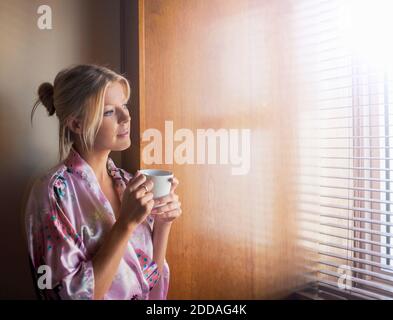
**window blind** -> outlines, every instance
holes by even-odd
[[[353,46],[352,37],[362,41],[362,34],[346,33],[345,26],[357,12],[348,10],[345,0],[293,0],[290,18],[293,32],[292,46],[297,63],[297,77],[304,110],[299,117],[299,188],[299,209],[302,215],[300,241],[309,251],[306,275],[313,287],[311,294],[314,298],[349,299],[393,299],[393,219],[391,173],[393,169],[393,90],[392,73],[369,60]],[[384,37],[382,29],[380,34],[375,37]],[[372,23],[366,19],[363,24]],[[369,33],[363,40],[368,41]]]

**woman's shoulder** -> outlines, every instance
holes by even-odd
[[[37,195],[49,194],[49,195],[53,192],[60,194],[63,192],[68,180],[70,179],[69,173],[67,172],[67,168],[63,163],[59,163],[42,174],[37,177],[34,181],[31,192]]]
[[[34,221],[39,221],[44,217],[46,213],[53,212],[56,208],[55,202],[56,204],[59,199],[59,195],[66,193],[65,186],[66,182],[63,182],[67,180],[65,176],[66,168],[63,164],[59,164],[36,177],[33,181],[25,207],[25,215],[26,223],[30,224]],[[68,197],[63,197],[62,202],[67,200]]]

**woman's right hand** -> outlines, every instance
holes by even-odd
[[[143,222],[150,213],[154,205],[153,194],[151,191],[153,187],[153,183],[151,180],[147,181],[145,176],[138,171],[136,174],[127,184],[123,194],[120,213],[119,222],[123,224],[127,227],[129,227],[133,225],[136,226]],[[148,192],[144,186],[143,185],[147,186]]]

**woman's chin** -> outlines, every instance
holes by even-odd
[[[114,151],[123,151],[127,149],[131,146],[131,140],[129,139],[126,141],[124,141],[120,143],[117,143],[117,144],[115,149],[111,149]]]

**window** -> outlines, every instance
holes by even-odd
[[[304,111],[299,120],[300,131],[299,144],[301,174],[299,179],[302,219],[302,243],[310,249],[309,279],[316,284],[317,295],[343,299],[349,298],[393,299],[393,254],[392,250],[393,222],[391,174],[393,170],[393,125],[392,74],[390,64],[393,60],[393,52],[383,36],[387,31],[383,21],[389,9],[389,1],[313,0],[294,0],[292,18],[294,40],[303,92],[306,97]]]

